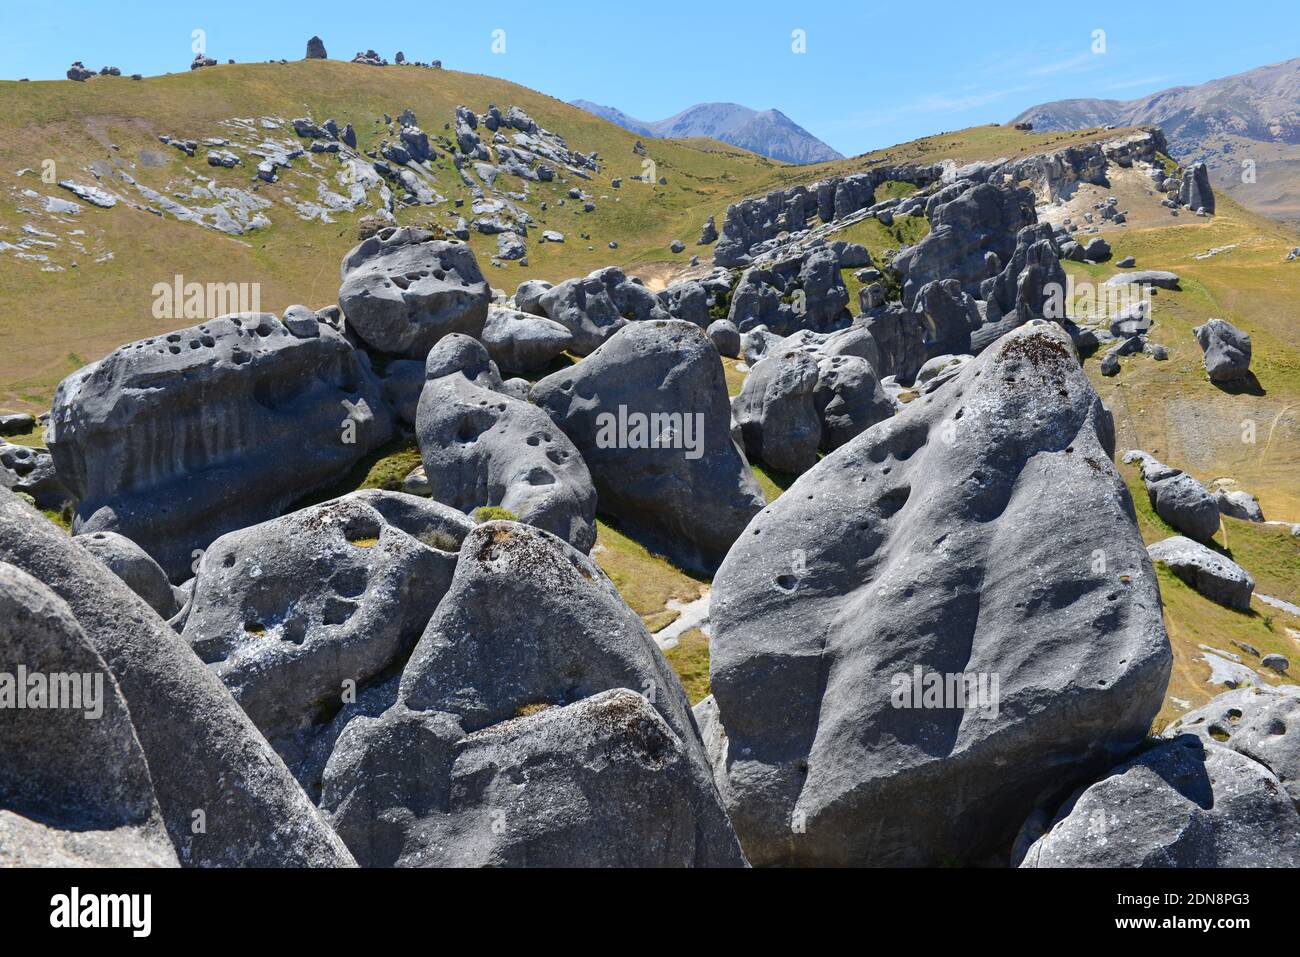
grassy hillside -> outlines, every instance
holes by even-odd
[[[1154,326],[1148,338],[1169,348],[1170,360],[1159,363],[1144,355],[1121,359],[1121,372],[1111,379],[1099,375],[1100,353],[1086,363],[1098,391],[1116,414],[1119,448],[1141,448],[1206,480],[1230,476],[1259,498],[1266,517],[1300,522],[1300,346],[1295,335],[1300,297],[1300,264],[1284,262],[1285,253],[1299,241],[1295,232],[1220,196],[1218,214],[1210,220],[1184,216],[1159,228],[1117,230],[1101,233],[1113,246],[1115,259],[1135,255],[1138,269],[1171,269],[1181,277],[1182,292],[1160,291],[1153,301]],[[1228,320],[1251,334],[1257,388],[1230,393],[1209,382],[1192,329],[1214,316]],[[1097,266],[1069,263],[1066,268],[1076,279],[1100,281],[1118,272],[1111,263]],[[1197,258],[1214,249],[1224,250],[1206,258]]]
[[[208,166],[202,145],[194,158],[158,141],[159,134],[198,140],[229,135],[218,123],[237,117],[313,118],[354,124],[361,149],[374,148],[385,134],[381,116],[411,108],[430,137],[444,135],[459,103],[482,113],[490,103],[520,106],[578,150],[600,152],[603,170],[589,182],[562,176],[548,184],[532,184],[527,207],[541,228],[564,232],[565,244],[529,243],[530,267],[489,268],[496,238],[475,234],[471,241],[492,284],[510,291],[526,277],[560,280],[604,265],[689,259],[666,249],[674,237],[692,245],[706,216],[721,215],[732,200],[775,186],[780,164],[711,141],[651,141],[646,145],[666,186],[631,181],[644,160],[632,151],[636,136],[574,107],[506,81],[456,72],[370,67],[331,61],[305,62],[224,66],[145,79],[99,78],[89,82],[0,82],[0,241],[14,242],[26,224],[54,232],[52,226],[19,210],[22,189],[72,200],[70,193],[39,181],[43,161],[53,159],[57,178],[95,183],[89,169],[119,170],[171,197],[178,184],[207,182],[250,189],[270,201],[271,226],[234,237],[120,204],[108,210],[91,207],[57,227],[65,236],[79,229],[85,253],[71,254],[66,240],[49,254],[66,272],[42,272],[39,266],[0,252],[0,343],[0,409],[46,409],[59,379],[120,345],[185,323],[152,318],[153,286],[180,273],[187,281],[260,283],[262,309],[278,310],[298,301],[317,308],[336,301],[341,256],[356,243],[356,222],[365,211],[334,214],[334,224],[302,220],[284,199],[313,200],[311,185],[290,172],[275,184],[257,183],[250,162],[228,171]],[[449,161],[434,172],[446,205],[398,210],[399,222],[446,221],[454,201],[470,195]],[[558,205],[573,184],[593,195],[597,210],[584,215],[579,204]],[[312,156],[318,172],[330,173],[331,156]],[[504,188],[516,190],[521,182],[502,176]],[[610,179],[622,176],[622,189],[611,189]]]
[[[496,239],[475,234],[471,240],[491,283],[510,292],[525,277],[559,280],[614,263],[651,277],[666,275],[693,255],[700,225],[711,214],[721,223],[726,207],[738,198],[884,163],[951,157],[959,162],[1017,154],[1103,135],[1098,131],[1063,134],[1026,134],[1002,127],[979,127],[819,166],[788,166],[711,140],[646,140],[656,182],[633,182],[646,158],[632,152],[637,136],[556,99],[497,78],[447,71],[370,67],[331,60],[284,63],[228,65],[143,79],[100,77],[90,81],[0,82],[0,242],[13,242],[27,225],[62,234],[49,254],[64,272],[43,272],[40,265],[0,252],[0,344],[0,410],[42,411],[63,376],[119,345],[185,324],[152,318],[153,285],[181,275],[191,282],[258,283],[261,308],[278,311],[295,302],[319,307],[336,301],[339,260],[357,242],[356,222],[366,211],[332,214],[335,222],[304,221],[285,202],[315,199],[314,181],[290,172],[274,185],[255,181],[251,159],[231,170],[210,167],[203,146],[193,158],[159,142],[159,135],[198,140],[230,135],[220,123],[238,117],[314,118],[354,124],[362,150],[374,148],[386,134],[381,117],[410,108],[431,138],[444,135],[459,103],[482,113],[490,103],[522,106],[543,126],[564,136],[572,149],[601,154],[602,169],[589,183],[561,175],[550,184],[533,184],[525,206],[538,222],[529,246],[529,266],[488,267]],[[71,195],[38,179],[45,161],[53,161],[56,178],[95,183],[91,168],[108,176],[103,184],[135,200],[137,195],[111,183],[120,172],[172,198],[205,183],[245,188],[270,201],[271,226],[234,237],[121,204],[51,221],[20,210],[23,189],[66,199]],[[443,221],[469,193],[449,161],[434,170],[444,205],[398,210],[399,223]],[[574,184],[592,194],[598,209],[588,214],[571,201],[559,205]],[[296,162],[328,176],[336,159],[314,155]],[[543,229],[557,229],[567,236],[564,244],[540,244],[535,235]],[[682,255],[668,252],[673,238],[688,244]],[[520,183],[503,176],[504,189],[516,190]]]

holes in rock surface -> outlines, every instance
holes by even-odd
[[[346,598],[354,598],[364,593],[367,586],[368,577],[364,568],[353,568],[339,571],[329,581],[330,588],[337,594]]]
[[[878,500],[877,509],[885,519],[897,513],[907,501],[910,495],[910,486],[905,485],[887,492]]]
[[[444,270],[440,268],[433,270],[433,276],[436,280],[441,281],[445,280],[446,274]]]
[[[225,556],[222,563],[224,568],[229,568],[233,567],[237,559],[235,553],[230,553]]]
[[[457,425],[455,436],[457,441],[467,443],[477,440],[479,436],[491,428],[492,423],[481,423],[478,416],[468,415],[462,415]]]
[[[788,593],[793,592],[797,584],[797,578],[789,574],[784,574],[777,577],[775,580],[776,587],[783,592]]]
[[[343,531],[345,540],[355,547],[364,548],[372,547],[378,544],[382,531],[379,522],[369,515],[360,514],[349,517]]]
[[[346,623],[357,611],[358,607],[355,603],[339,599],[331,596],[326,601],[322,611],[322,622],[327,625],[340,625]]]
[[[893,457],[899,461],[906,461],[917,451],[924,446],[927,440],[927,430],[923,427],[913,427],[900,432],[896,437],[896,446],[893,450]]]
[[[1214,724],[1209,727],[1208,732],[1213,739],[1220,742],[1224,742],[1229,740],[1231,736],[1230,732],[1219,724]]]
[[[543,468],[539,467],[533,467],[525,476],[525,481],[532,486],[542,486],[556,484],[556,479],[550,472]]]
[[[1238,709],[1234,708],[1233,709],[1229,709],[1226,716],[1228,720],[1235,722],[1240,720],[1242,716],[1242,712]]]
[[[251,620],[244,623],[244,631],[249,634],[254,635],[263,635],[266,631],[265,627],[259,622],[255,620]]]
[[[1277,736],[1286,735],[1287,729],[1285,722],[1278,718],[1273,718],[1270,722],[1266,730],[1268,735]]]
[[[569,453],[562,449],[551,448],[546,453],[546,457],[551,461],[557,465],[563,465],[569,459]]]

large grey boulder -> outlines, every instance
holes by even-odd
[[[59,595],[118,682],[146,759],[167,830],[181,863],[193,866],[345,866],[353,863],[351,855],[317,811],[278,756],[215,675],[209,672],[187,645],[149,606],[89,553],[11,493],[0,488],[0,559],[21,569]]]
[[[1225,320],[1213,318],[1193,330],[1204,355],[1204,364],[1210,380],[1217,383],[1229,383],[1243,378],[1248,375],[1252,354],[1252,349],[1250,336]]]
[[[1163,563],[1181,580],[1210,599],[1228,607],[1248,612],[1255,582],[1249,573],[1237,563],[1197,542],[1182,536],[1174,536],[1148,546],[1148,552],[1152,561]]]
[[[1177,291],[1180,289],[1180,278],[1176,273],[1159,270],[1139,270],[1135,271],[1117,274],[1107,279],[1103,284],[1109,286],[1127,285],[1129,284],[1150,286]]]
[[[1230,749],[1183,734],[1120,765],[1070,798],[1057,814],[1046,833],[1029,846],[1019,867],[1300,867],[1300,815],[1272,772],[1263,764]]]
[[[507,393],[483,345],[467,337],[455,335],[446,338],[429,353],[426,381],[416,414],[417,439],[433,499],[468,513],[481,506],[502,506],[522,521],[553,532],[584,553],[594,545],[597,496],[587,464],[570,438],[542,409]]]
[[[292,766],[294,757],[286,740],[336,710],[349,692],[359,692],[405,660],[449,585],[460,544],[473,525],[464,515],[438,503],[401,493],[370,490],[349,495],[220,537],[206,552],[198,567],[191,600],[184,615],[182,637],[224,682],[243,709]]]
[[[587,356],[614,334],[630,322],[668,319],[669,315],[657,297],[643,286],[631,280],[617,267],[607,267],[593,272],[586,277],[568,280],[546,291],[540,299],[541,308],[548,317],[564,325],[573,335],[571,350],[579,356]]]
[[[490,521],[469,533],[451,587],[403,672],[396,703],[380,716],[354,718],[343,731],[325,773],[322,805],[361,862],[372,865],[718,866],[743,864],[739,847],[721,806],[684,692],[640,620],[595,563],[547,532],[516,523]]]
[[[519,284],[513,297],[514,307],[520,311],[540,316],[546,316],[545,312],[541,305],[541,297],[554,286],[549,281],[529,279]]]
[[[336,480],[392,435],[392,420],[366,359],[333,326],[319,322],[316,335],[299,337],[269,313],[227,316],[125,346],[64,379],[56,391],[47,437],[59,477],[80,501],[73,524],[77,534],[114,530],[142,546],[176,582],[190,577],[197,552],[223,533],[274,517],[294,501]]]
[[[25,434],[32,431],[36,425],[35,417],[27,413],[5,413],[0,415],[0,436],[11,436]]]
[[[1220,511],[1224,515],[1247,521],[1258,522],[1265,521],[1259,502],[1252,494],[1244,490],[1227,491],[1221,490],[1214,495]]]
[[[710,681],[728,744],[721,791],[748,857],[755,864],[919,864],[979,859],[1010,839],[1041,795],[1107,768],[1142,741],[1163,699],[1172,662],[1157,587],[1124,482],[1111,464],[1113,425],[1059,326],[1035,322],[1013,331],[970,363],[949,383],[825,457],[752,522],[714,577]],[[976,700],[953,697],[959,677]]]
[[[0,671],[9,687],[0,693],[5,733],[0,734],[0,867],[62,866],[172,867],[179,866],[155,796],[149,769],[123,696],[107,665],[88,640],[66,603],[42,583],[10,564],[0,562]],[[32,676],[48,682],[41,707],[29,708]],[[69,676],[71,683],[57,683],[58,676]]]
[[[1215,210],[1215,197],[1209,181],[1209,170],[1205,163],[1196,163],[1184,169],[1178,190],[1178,201],[1181,205],[1194,211],[1204,210],[1207,214],[1213,214]]]
[[[730,409],[722,362],[702,328],[676,319],[630,323],[579,364],[546,377],[533,388],[532,398],[576,444],[595,481],[601,512],[615,517],[622,528],[686,569],[712,571],[763,504],[763,496],[744,457],[730,436]]]
[[[30,495],[39,508],[54,511],[62,511],[64,507],[76,505],[74,496],[59,476],[52,453],[48,449],[14,444],[0,438],[0,486]]]
[[[77,536],[76,541],[98,559],[142,598],[164,619],[172,618],[180,609],[174,589],[161,567],[139,546],[124,536],[111,532],[95,532]]]
[[[741,353],[743,339],[733,323],[725,319],[719,319],[707,325],[706,332],[720,356],[736,359]]]
[[[703,283],[695,280],[688,280],[672,284],[658,294],[662,306],[672,318],[691,322],[704,328],[710,324],[710,306],[712,298]]]
[[[1140,472],[1151,503],[1157,514],[1177,530],[1198,542],[1209,542],[1220,527],[1220,514],[1217,500],[1199,481],[1181,470],[1163,464],[1149,457],[1140,460]]]
[[[894,408],[872,366],[865,358],[847,354],[825,355],[818,363],[818,378],[813,397],[821,426],[820,449],[824,452],[831,452],[850,441],[867,428],[893,415]]]
[[[388,227],[362,242],[344,257],[341,268],[342,280],[338,301],[349,326],[370,347],[382,353],[421,360],[441,337],[452,332],[480,337],[487,316],[490,293],[471,248],[463,243],[435,240],[431,231],[412,227]]]
[[[1165,737],[1173,738],[1185,734],[1195,734],[1209,746],[1218,745],[1239,752],[1268,768],[1281,782],[1293,804],[1300,810],[1300,688],[1294,685],[1260,686],[1226,692],[1175,720],[1164,732]]]
[[[815,358],[798,348],[785,348],[766,357],[751,369],[732,405],[733,417],[740,429],[747,457],[786,474],[799,475],[817,463],[821,440],[821,423],[814,395],[819,379],[819,367]]]
[[[572,333],[563,325],[545,317],[502,306],[492,306],[480,339],[504,376],[519,375],[544,369],[566,350],[573,341]]]

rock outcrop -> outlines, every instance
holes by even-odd
[[[0,559],[29,574],[64,601],[94,649],[109,667],[127,704],[171,842],[182,864],[193,866],[345,866],[353,863],[351,855],[316,810],[283,763],[219,681],[154,611],[99,561],[12,494],[0,488]]]
[[[380,716],[352,719],[341,736],[325,771],[322,806],[362,864],[409,866],[736,866],[744,861],[718,797],[683,689],[639,620],[595,562],[543,531],[513,522],[489,522],[467,536],[451,587],[402,674],[396,703]]]
[[[1179,469],[1167,466],[1145,455],[1140,461],[1141,476],[1152,506],[1160,517],[1188,537],[1202,543],[1210,541],[1220,527],[1220,512],[1216,498],[1195,478]]]
[[[1140,744],[1161,704],[1172,662],[1157,587],[1124,482],[1111,463],[1113,426],[1062,330],[1036,322],[1013,331],[963,368],[943,389],[911,404],[820,461],[752,522],[714,577],[710,682],[728,744],[720,788],[747,855],[754,864],[919,864],[978,859],[1011,838],[1041,794],[1095,774]]]
[[[468,245],[434,239],[430,231],[413,227],[388,227],[361,243],[343,258],[339,303],[348,325],[368,347],[382,353],[421,360],[441,337],[454,332],[476,337],[481,337],[490,301],[489,288]]]
[[[1206,214],[1213,214],[1215,210],[1215,197],[1209,181],[1209,172],[1205,163],[1195,163],[1184,170],[1178,191],[1178,202],[1183,206],[1194,211],[1204,210]]]
[[[540,298],[540,306],[547,316],[565,326],[573,336],[571,351],[580,356],[588,356],[614,334],[630,322],[669,319],[669,315],[656,296],[639,283],[631,280],[617,267],[608,267],[595,271],[583,278],[570,279],[546,291]]]
[[[710,340],[699,326],[677,320],[632,322],[576,366],[552,374],[535,385],[531,397],[575,443],[591,471],[598,494],[600,511],[618,518],[621,528],[643,539],[651,547],[689,569],[713,570],[763,504],[763,498],[745,459],[730,435],[730,410],[722,363]]]
[[[392,422],[366,358],[326,321],[295,334],[270,313],[227,316],[121,347],[63,380],[56,392],[47,437],[59,476],[79,501],[73,528],[79,533],[116,531],[142,546],[176,582],[190,577],[196,553],[221,534],[274,517],[293,501],[334,480],[392,436]]]
[[[572,333],[563,325],[545,317],[503,306],[492,306],[480,339],[504,376],[520,375],[545,369],[570,346],[573,340]]]
[[[1189,734],[1199,736],[1207,747],[1220,746],[1233,750],[1263,765],[1278,778],[1293,804],[1300,810],[1300,689],[1293,685],[1260,686],[1221,693],[1205,705],[1188,712],[1170,724],[1163,734],[1167,739]]]
[[[332,717],[349,695],[356,695],[406,660],[450,582],[460,545],[474,524],[454,509],[401,493],[368,489],[220,537],[199,563],[190,601],[181,623],[181,636],[226,685],[239,704],[292,768],[301,759],[292,737]]]
[[[508,394],[484,346],[471,338],[452,334],[430,351],[425,382],[416,414],[417,439],[433,499],[468,513],[481,506],[503,507],[521,521],[550,531],[585,553],[595,542],[596,489],[587,465],[568,435],[541,408]]]
[[[0,672],[8,680],[3,699],[4,732],[0,737],[0,866],[177,867],[178,863],[155,796],[149,768],[118,685],[64,601],[29,574],[0,561]],[[39,704],[31,707],[28,674],[42,679]],[[55,684],[57,676],[68,676],[70,684]]]
[[[1116,767],[1092,785],[1080,791],[1063,806],[1046,833],[1028,847],[1020,867],[1300,867],[1300,814],[1267,766],[1227,748],[1184,734]]]
[[[1249,573],[1237,563],[1197,542],[1182,536],[1174,536],[1148,546],[1148,552],[1153,562],[1162,562],[1180,579],[1202,594],[1221,604],[1242,611],[1248,611],[1255,583]]]

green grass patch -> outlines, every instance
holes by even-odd
[[[479,524],[497,520],[519,522],[519,517],[508,509],[498,506],[481,506],[473,510],[472,515],[473,520]]]
[[[751,468],[758,482],[768,504],[775,502],[777,498],[797,480],[798,476],[780,472],[760,463],[751,463]]]
[[[597,523],[597,544],[592,555],[617,588],[624,600],[643,620],[650,631],[654,632],[672,623],[680,613],[667,607],[670,600],[684,604],[698,599],[704,579],[695,577],[675,566],[662,556],[654,554],[642,545],[613,527],[607,520],[599,519]]]
[[[692,706],[710,694],[709,673],[710,650],[708,637],[698,627],[681,635],[676,645],[664,652],[665,657],[681,681]]]

